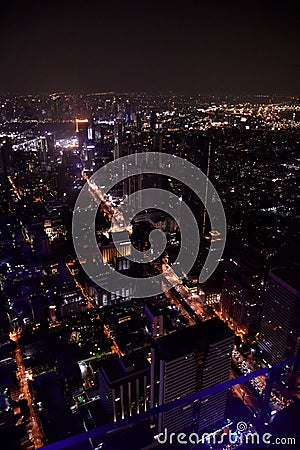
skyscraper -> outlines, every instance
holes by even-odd
[[[152,338],[156,338],[164,334],[164,316],[163,318],[164,311],[163,307],[160,301],[151,298],[146,302],[145,307],[145,311],[147,326],[148,331]]]
[[[76,134],[78,139],[78,145],[81,149],[83,145],[89,138],[90,140],[89,133],[90,126],[89,119],[85,118],[76,118],[75,121],[76,130]]]
[[[39,153],[40,161],[43,165],[46,164],[47,160],[48,152],[48,148],[47,141],[45,136],[41,136],[39,139]]]
[[[142,353],[133,353],[114,360],[103,362],[99,370],[99,386],[102,406],[110,422],[115,422],[126,417],[148,410],[149,363]]]
[[[231,360],[231,352],[234,340],[234,334],[227,326],[216,317],[208,321],[184,329],[157,339],[152,349],[151,368],[151,406],[157,406],[219,383],[229,379]],[[159,414],[158,423],[158,433],[162,432],[166,427],[169,433],[192,429],[198,431],[206,428],[224,417],[227,397],[227,391],[214,394],[213,395],[196,403]]]
[[[2,137],[4,138],[0,138],[0,175],[9,175],[13,170],[13,151],[12,146],[10,140],[6,137]]]
[[[262,255],[254,249],[249,247],[244,247],[239,252],[235,252],[226,264],[225,270],[224,283],[221,298],[221,306],[223,317],[231,322],[234,328],[253,338],[258,331],[261,314],[262,304],[261,295],[263,290],[264,280],[264,268]]]
[[[118,116],[114,124],[114,160],[119,158],[123,156],[122,151],[122,141],[124,137],[124,122],[123,118]]]
[[[281,360],[295,356],[300,352],[300,294],[299,271],[294,268],[290,269],[279,269],[269,273],[266,283],[264,295],[264,302],[260,329],[259,346],[262,353],[263,360],[268,364],[273,364]]]
[[[157,126],[157,115],[156,111],[151,111],[150,118],[150,133],[154,133],[153,132]]]

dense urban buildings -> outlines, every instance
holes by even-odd
[[[291,426],[299,409],[299,362],[291,362],[276,371],[272,381],[262,372],[251,380],[247,378],[254,370],[266,369],[283,360],[299,356],[299,253],[300,206],[298,191],[300,176],[300,101],[298,97],[270,95],[224,96],[104,92],[84,94],[57,93],[47,94],[1,94],[0,125],[0,346],[0,439],[8,443],[4,449],[34,449],[56,443],[63,445],[64,439],[94,430],[94,435],[69,448],[117,449],[121,447],[137,450],[168,445],[159,444],[159,433],[195,433],[216,436],[225,429],[227,438],[216,449],[237,448],[238,444],[228,448],[228,432],[238,432],[237,425],[241,420],[254,430],[281,428],[286,421],[291,425],[288,437],[299,440],[299,428]],[[119,157],[154,151],[186,159],[207,174],[219,193],[226,215],[228,236],[224,253],[214,274],[204,283],[198,282],[211,242],[224,239],[212,226],[203,205],[189,187],[176,179],[152,174],[133,177],[117,184],[106,195],[90,179],[96,171]],[[179,207],[177,220],[160,208],[143,210],[139,198],[130,197],[131,206],[142,208],[127,227],[120,212],[117,226],[110,223],[115,213],[125,205],[129,196],[138,190],[147,188],[167,189],[189,205],[200,233],[201,245],[193,267],[179,279],[171,267],[177,257],[181,244],[180,224],[186,220]],[[72,215],[77,196],[87,182],[91,201],[99,207],[95,223],[97,244],[103,256],[105,269],[101,275],[101,287],[89,278],[84,270],[84,262],[77,259],[72,240]],[[135,298],[133,285],[124,283],[111,290],[108,281],[112,269],[131,277],[146,278],[165,273],[162,294]],[[164,232],[167,247],[155,261],[140,264],[131,258],[131,243],[141,252],[151,251],[150,233],[157,228]],[[171,401],[182,401],[185,396],[200,393],[206,389],[212,389],[208,395],[166,410],[162,408]],[[214,387],[239,376],[244,377],[237,385],[214,391]],[[204,440],[186,448],[209,448],[209,442]]]

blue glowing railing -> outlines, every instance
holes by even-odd
[[[194,402],[230,388],[236,385],[244,383],[259,376],[267,375],[266,387],[263,402],[261,413],[259,419],[259,423],[263,425],[265,421],[268,410],[273,383],[276,377],[277,371],[283,367],[292,365],[300,361],[300,355],[290,359],[278,362],[270,368],[261,368],[252,372],[218,384],[173,401],[168,402],[133,416],[125,418],[114,423],[107,424],[88,431],[45,446],[45,450],[63,450],[87,441],[94,438],[98,438],[110,432],[119,430],[125,427],[133,425],[146,420],[161,413],[167,412],[176,408],[185,406]]]

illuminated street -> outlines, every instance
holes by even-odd
[[[33,402],[29,387],[28,378],[23,361],[23,355],[18,342],[20,334],[20,331],[10,333],[11,339],[15,341],[17,345],[15,356],[18,369],[17,373],[17,377],[19,384],[20,391],[23,396],[27,400],[30,411],[30,419],[29,423],[27,427],[29,438],[34,444],[34,448],[39,448],[43,446],[43,440],[44,436],[43,432],[37,412],[36,412],[32,403]]]
[[[9,176],[7,177],[12,187],[14,195],[16,196],[18,200],[21,200],[21,195],[14,182],[11,176]]]

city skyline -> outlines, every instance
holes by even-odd
[[[0,223],[0,410],[3,424],[0,435],[15,450],[49,447],[55,449],[73,448],[118,450],[123,434],[126,438],[125,450],[140,450],[158,444],[158,437],[205,432],[211,439],[225,432],[224,450],[231,434],[245,438],[245,432],[262,437],[266,432],[295,448],[299,439],[297,418],[300,405],[299,361],[299,204],[298,200],[300,108],[299,99],[279,96],[226,97],[112,93],[76,94],[57,93],[29,95],[0,94],[0,181],[2,189]],[[143,207],[127,224],[122,209],[137,190],[146,193],[150,189],[161,189],[147,209],[143,202],[148,196],[133,197],[129,207]],[[193,189],[192,178],[200,188],[199,169],[208,176],[216,190],[203,201]],[[225,212],[227,225],[226,240],[222,223],[213,223],[220,212],[210,217],[209,202],[216,202],[219,196]],[[219,263],[214,273],[204,282],[200,278],[209,254]],[[153,231],[164,233],[165,247],[156,246]],[[74,210],[83,215],[84,221],[74,230]],[[182,249],[188,252],[190,265],[187,269],[179,255]],[[120,281],[111,284],[112,269],[117,272]],[[131,259],[136,248],[146,259]],[[85,191],[87,203],[78,206],[77,201]],[[76,236],[85,253],[77,253]],[[149,296],[144,281],[154,287]],[[87,269],[93,261],[95,278]],[[226,249],[222,255],[216,253],[224,244]],[[131,177],[133,167],[139,171],[136,177]],[[139,161],[145,157],[142,173]],[[161,191],[173,194],[164,198]],[[151,166],[152,156],[158,165]]]

